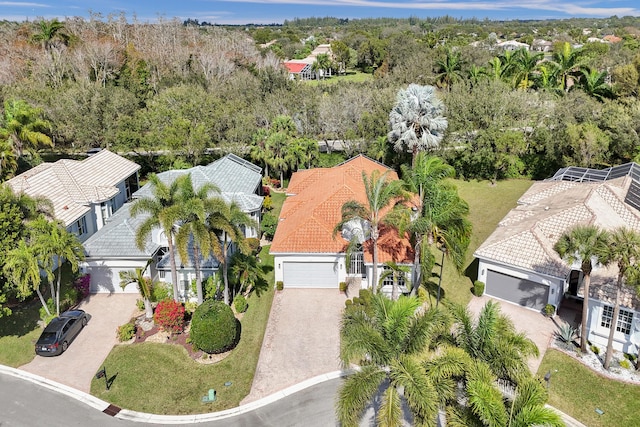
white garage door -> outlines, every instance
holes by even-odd
[[[123,290],[119,283],[119,272],[124,271],[133,270],[131,268],[92,267],[87,267],[87,273],[91,276],[90,285],[90,293],[138,293],[137,286],[134,282],[128,285]]]
[[[487,273],[486,294],[493,296],[527,307],[542,310],[547,303],[549,295],[549,287],[545,285],[535,282],[490,270]]]
[[[330,262],[316,262],[312,263],[306,262],[284,262],[283,279],[284,288],[339,288],[338,278],[337,264]]]

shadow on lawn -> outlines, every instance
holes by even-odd
[[[23,336],[34,330],[38,326],[38,322],[40,318],[39,311],[41,305],[37,299],[36,299],[22,303],[11,308],[13,314],[3,317],[0,323],[0,336],[9,336],[13,335],[18,336]]]

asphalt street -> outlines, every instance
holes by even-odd
[[[146,425],[139,422],[116,419],[80,402],[75,399],[32,382],[2,374],[0,374],[0,427],[64,426],[129,427]],[[334,406],[337,390],[342,379],[334,379],[313,386],[293,394],[288,397],[246,413],[218,420],[194,424],[181,424],[211,427],[238,427],[271,426],[286,427],[291,426],[320,427],[335,426]],[[145,424],[150,426],[160,424]]]

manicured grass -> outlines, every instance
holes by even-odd
[[[241,320],[242,329],[240,342],[230,355],[218,363],[209,365],[200,364],[190,359],[183,347],[166,344],[147,343],[116,346],[105,360],[104,365],[109,377],[116,375],[110,390],[106,392],[104,379],[92,379],[91,394],[123,408],[144,412],[160,414],[191,414],[218,411],[238,406],[241,400],[249,394],[254,376],[274,293],[273,287],[269,285],[269,289],[257,296],[253,294],[248,298],[249,308]],[[273,283],[273,258],[268,254],[269,246],[262,248],[260,258],[268,270],[267,277],[268,283]],[[214,403],[202,404],[201,399],[211,387],[218,393]],[[232,382],[232,386],[224,386],[225,382]]]
[[[30,362],[35,356],[34,345],[43,330],[37,323],[40,319],[39,310],[42,306],[38,298],[36,297],[12,308],[12,313],[11,315],[0,318],[0,364],[14,367],[18,367]],[[62,286],[62,293],[70,284],[73,276],[69,265],[65,263],[63,267]],[[47,293],[48,286],[44,286],[45,295],[45,299],[50,297]]]
[[[542,378],[550,370],[551,376],[549,391],[549,404],[570,415],[587,426],[594,427],[613,427],[638,425],[637,415],[640,411],[640,386],[612,380],[599,375],[572,358],[556,350],[550,349],[546,352],[537,374]],[[596,413],[596,408],[605,412],[602,416]]]
[[[35,356],[34,345],[42,330],[37,323],[39,319],[39,309],[41,305],[37,299],[13,308],[11,315],[0,318],[0,364],[14,367],[18,367],[30,362]]]
[[[306,80],[305,83],[314,86],[337,83],[337,82],[341,82],[360,83],[373,80],[373,74],[364,73],[359,71],[349,71],[344,75],[334,75],[318,80]]]
[[[534,182],[529,180],[513,180],[501,181],[494,185],[487,181],[470,181],[454,180],[460,195],[470,205],[470,214],[469,218],[473,225],[473,234],[466,258],[465,271],[464,275],[459,275],[451,263],[445,259],[441,298],[454,302],[466,305],[472,297],[470,290],[477,274],[477,265],[474,261],[473,253],[495,229],[498,224],[509,211],[516,206],[517,201],[521,196]],[[441,262],[439,256],[437,261]]]

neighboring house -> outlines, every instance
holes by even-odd
[[[287,69],[289,73],[289,77],[292,81],[294,79],[307,80],[311,79],[316,75],[312,70],[312,66],[314,61],[316,60],[308,61],[304,59],[302,60],[291,60],[284,62],[284,65]]]
[[[340,233],[334,236],[333,231],[341,219],[341,207],[346,201],[355,200],[367,205],[362,175],[363,171],[368,177],[374,171],[385,172],[390,170],[387,166],[360,155],[332,168],[319,168],[299,171],[293,174],[287,190],[287,197],[282,208],[270,251],[274,257],[275,281],[283,281],[284,288],[338,288],[340,283],[350,278],[361,281],[362,287],[370,287],[373,269],[371,240],[366,240],[350,254],[350,261],[346,260],[347,239]],[[413,251],[407,239],[400,239],[396,231],[390,227],[381,227],[377,270],[382,274],[384,262],[393,261],[399,264],[413,265]],[[354,226],[344,234],[348,237],[363,233]],[[399,179],[392,170],[389,175],[391,179]],[[354,224],[366,229],[367,224]]]
[[[148,238],[142,251],[135,245],[135,234],[146,216],[130,217],[130,202],[108,221],[104,228],[84,243],[86,257],[83,267],[84,271],[91,274],[91,292],[97,293],[130,292],[138,292],[134,285],[128,286],[123,291],[119,285],[119,272],[145,266],[148,259],[155,259],[145,274],[157,280],[170,283],[171,279],[167,238],[160,229],[154,229]],[[263,200],[261,168],[234,155],[230,154],[206,166],[199,166],[184,170],[175,170],[159,173],[160,180],[169,184],[180,176],[190,173],[195,190],[207,183],[215,184],[220,190],[220,196],[228,202],[233,201],[245,212],[259,224]],[[180,283],[179,289],[184,299],[191,297],[190,284],[195,275],[191,256],[189,260],[182,261],[176,250],[176,263],[179,269],[178,274]],[[218,261],[212,257],[201,260],[204,279],[218,271]],[[134,199],[153,196],[150,184],[146,184],[133,195]],[[245,236],[257,238],[259,231],[259,227],[245,229]],[[189,246],[189,252],[193,254],[193,247]]]
[[[507,214],[498,227],[473,254],[479,259],[478,280],[486,283],[485,294],[535,310],[541,310],[547,303],[558,307],[565,297],[582,299],[580,265],[567,265],[552,248],[563,233],[578,224],[593,224],[609,230],[624,226],[640,232],[640,167],[633,162],[622,166],[600,170],[573,167],[560,169],[553,177],[545,181],[534,183],[518,201],[518,205]],[[594,268],[591,280],[588,320],[589,341],[605,346],[607,342],[615,298],[616,266]],[[633,335],[640,330],[640,306],[638,298],[630,288],[623,293],[620,316],[617,320],[614,348],[630,352],[637,337],[640,345],[640,336]]]
[[[46,196],[53,204],[55,218],[59,220],[83,242],[103,227],[109,217],[126,203],[138,188],[138,173],[140,166],[135,163],[107,150],[101,150],[81,161],[68,159],[59,160],[53,163],[43,163],[5,182],[17,193],[23,193],[32,197]]]
[[[496,44],[496,48],[501,49],[507,51],[515,51],[520,49],[524,49],[528,50],[530,46],[528,44],[519,42],[515,40],[510,40],[506,41],[500,42]]]

